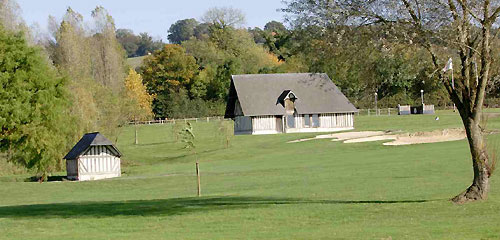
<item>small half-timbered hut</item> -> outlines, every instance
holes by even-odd
[[[263,74],[233,75],[230,87],[228,102],[226,108],[225,117],[234,119],[234,134],[267,134],[301,132],[329,132],[354,129],[354,114],[358,111],[355,107],[342,93],[326,74],[306,73],[291,73],[289,74]]]
[[[68,179],[83,181],[94,180],[117,177],[121,177],[121,159],[120,161],[121,154],[117,148],[113,145],[111,141],[98,132],[85,134],[64,158],[66,161],[67,175]]]

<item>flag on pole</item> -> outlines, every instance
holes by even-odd
[[[446,65],[442,70],[444,72],[448,71],[449,70],[453,70],[453,65],[452,58],[449,58],[449,59]]]

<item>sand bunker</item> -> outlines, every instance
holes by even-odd
[[[300,139],[287,142],[290,143],[294,143],[307,141],[319,139],[334,139],[331,141],[342,141],[351,139],[362,138],[373,136],[376,136],[385,134],[385,132],[381,131],[365,131],[361,132],[347,132],[331,134],[319,135],[313,138]]]
[[[465,130],[461,129],[447,129],[443,130],[438,130],[430,132],[420,132],[409,134],[399,134],[395,140],[396,141],[388,142],[384,143],[384,145],[407,145],[411,144],[432,143],[440,142],[455,141],[465,139],[466,135]]]
[[[380,136],[375,136],[363,138],[352,139],[344,141],[344,143],[352,143],[369,142],[376,141],[391,140],[395,140],[397,139],[397,135],[382,135]]]
[[[414,144],[431,143],[461,140],[467,138],[464,129],[446,129],[444,130],[437,130],[429,132],[422,132],[398,134],[392,134],[387,132],[379,131],[350,132],[321,135],[314,137],[316,138],[301,139],[288,142],[293,143],[307,141],[317,139],[333,139],[330,141],[343,141],[343,143],[354,143],[378,141],[393,140],[388,142],[383,143],[383,145],[405,145]]]

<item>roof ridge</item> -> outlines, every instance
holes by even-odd
[[[275,73],[259,74],[260,73],[254,74],[234,74],[230,76],[263,76],[280,75],[312,75],[316,75],[327,74],[323,72],[315,72],[317,73],[312,72],[309,72],[305,73]]]

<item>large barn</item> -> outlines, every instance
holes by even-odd
[[[70,151],[64,158],[66,161],[67,175],[68,179],[81,181],[94,180],[117,177],[121,177],[121,159],[120,161],[121,154],[117,148],[113,145],[111,141],[98,132],[85,134],[75,146]]]
[[[233,75],[230,87],[228,102],[226,108],[225,117],[234,119],[234,134],[268,134],[302,132],[327,132],[354,129],[354,114],[358,111],[341,92],[326,74],[304,73],[292,73],[290,74],[265,74]]]

